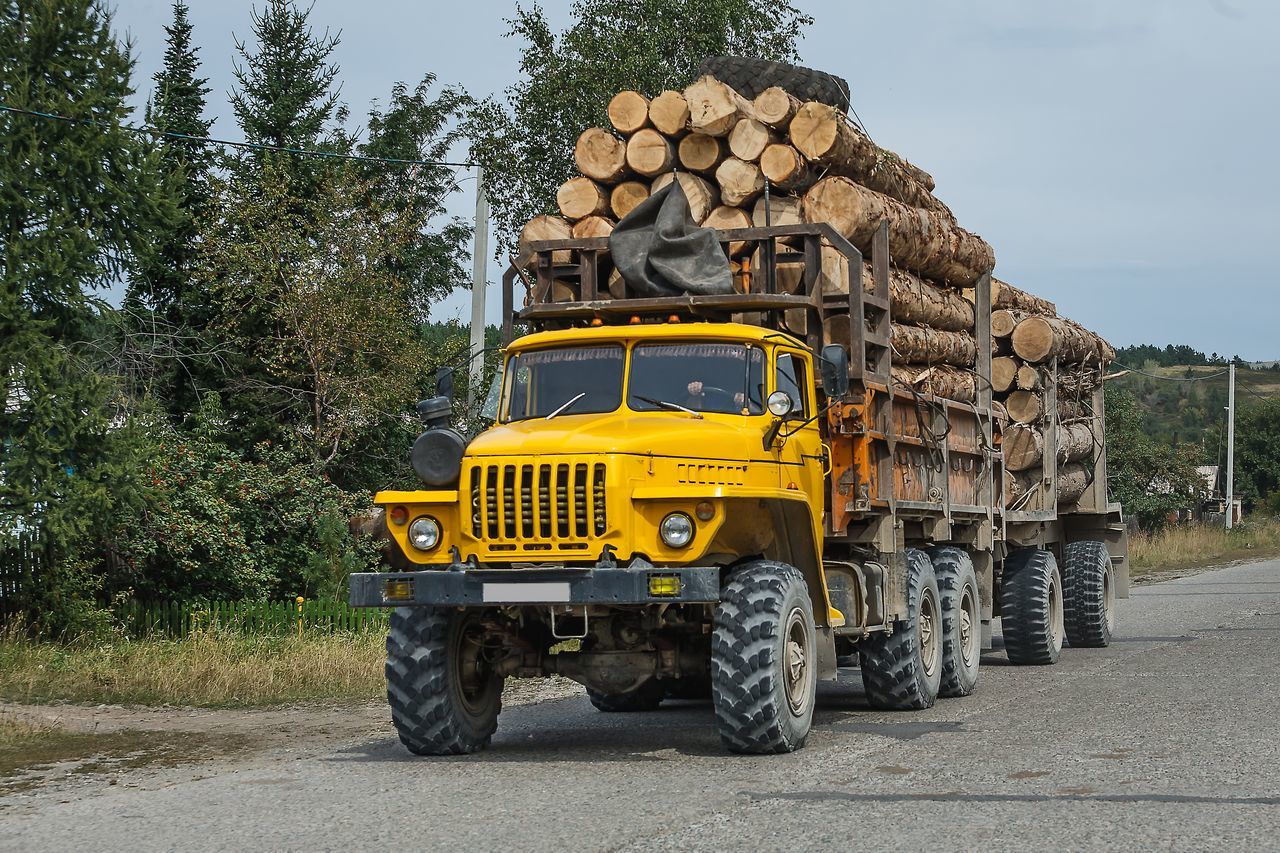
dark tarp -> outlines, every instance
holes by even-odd
[[[632,293],[642,297],[680,295],[685,293],[703,295],[733,293],[732,274],[714,229],[698,227],[693,221],[687,199],[679,181],[675,180],[644,201],[618,223],[609,238],[609,248],[612,259]]]

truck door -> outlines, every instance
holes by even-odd
[[[775,441],[774,455],[779,464],[779,484],[784,488],[798,488],[811,497],[822,495],[824,476],[822,456],[823,450],[817,419],[812,420],[816,403],[813,386],[810,358],[802,352],[780,349],[776,351],[772,391],[785,391],[794,402],[793,410],[785,420],[781,434],[790,434],[779,449]],[[816,499],[812,504],[821,507],[823,501]]]

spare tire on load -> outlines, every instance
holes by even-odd
[[[791,64],[748,57],[716,56],[704,59],[697,76],[711,75],[736,90],[746,98],[753,99],[768,88],[776,86],[782,88],[801,101],[815,101],[832,106],[844,113],[848,112],[850,104],[850,87],[845,80],[833,75]]]

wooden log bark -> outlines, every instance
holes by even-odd
[[[975,323],[974,308],[956,292],[938,288],[914,275],[902,270],[891,269],[889,279],[891,317],[896,321],[930,327],[939,330],[972,334]],[[864,288],[870,292],[874,290],[871,274],[871,266],[868,261],[864,266]]]
[[[1037,391],[1041,389],[1043,384],[1041,371],[1032,365],[1021,364],[1018,368],[1016,375],[1015,384],[1019,390],[1032,391]]]
[[[1016,309],[1001,309],[993,311],[991,320],[992,336],[998,338],[1007,338],[1012,335],[1014,329],[1019,321],[1030,315],[1026,312]]]
[[[637,181],[626,181],[615,186],[612,190],[610,198],[610,207],[616,220],[621,220],[649,196],[649,186],[645,183]]]
[[[669,90],[662,92],[649,103],[649,120],[655,128],[669,138],[678,139],[687,134],[690,114],[688,104],[681,92]]]
[[[974,373],[946,365],[896,365],[891,368],[891,375],[896,382],[913,387],[919,392],[962,402],[977,402],[977,378]]]
[[[952,332],[929,328],[892,323],[891,344],[898,358],[905,362],[931,364],[940,363],[961,367],[972,367],[976,360],[976,345],[972,335],[962,332]]]
[[[822,245],[820,249],[820,262],[817,284],[822,293],[847,293],[849,285],[849,272],[848,259],[833,247]],[[777,286],[779,291],[792,294],[803,293],[804,262],[785,262],[778,265]],[[758,249],[752,256],[752,269],[763,270],[761,253]],[[787,324],[794,330],[807,331],[807,323],[799,323],[792,321]],[[797,316],[806,317],[805,312],[801,309]]]
[[[733,156],[748,162],[758,162],[766,148],[781,141],[780,135],[758,119],[741,119],[731,132],[728,138],[729,149]]]
[[[655,194],[674,180],[678,180],[688,201],[692,218],[697,223],[701,223],[720,202],[719,190],[716,185],[690,172],[664,172],[651,183],[651,194]]]
[[[690,111],[690,126],[692,130],[714,137],[727,137],[741,118],[755,118],[753,105],[728,85],[710,76],[703,76],[683,91]]]
[[[715,173],[716,181],[720,188],[720,194],[723,204],[731,206],[743,206],[749,204],[764,191],[764,178],[757,164],[748,162],[735,157],[729,157],[720,164]]]
[[[1102,369],[1091,369],[1083,365],[1078,366],[1068,365],[1059,367],[1057,386],[1059,400],[1089,400],[1096,389],[1102,382]]]
[[[569,221],[560,216],[546,215],[541,215],[533,218],[523,226],[518,241],[518,247],[523,251],[531,242],[554,240],[566,240],[572,237],[571,226]],[[569,263],[572,255],[568,250],[558,250],[552,253],[553,263]]]
[[[1093,416],[1091,411],[1086,403],[1070,399],[1064,399],[1060,397],[1057,401],[1057,416],[1060,424],[1080,420],[1091,420]]]
[[[874,192],[844,177],[827,177],[815,184],[803,197],[807,221],[828,223],[860,249],[869,254],[873,237],[882,220],[889,224],[890,240],[897,264],[924,277],[959,286],[969,285],[994,267],[994,254],[989,244],[945,218],[919,208],[911,208],[881,193]]]
[[[772,185],[784,191],[791,191],[805,189],[812,185],[814,175],[803,156],[792,145],[782,143],[769,145],[761,154],[760,165],[762,172]]]
[[[765,200],[763,196],[757,199],[753,207],[751,219],[754,226],[759,227],[765,227],[769,225],[795,225],[804,223],[801,200],[795,197],[781,196],[771,194],[768,201],[768,217],[766,221]]]
[[[726,155],[726,147],[723,140],[701,133],[691,133],[680,140],[677,151],[680,163],[686,169],[704,174],[713,174]]]
[[[1056,356],[1062,361],[1073,363],[1106,364],[1114,359],[1115,353],[1108,343],[1099,336],[1068,320],[1038,316],[1029,316],[1018,323],[1010,338],[1015,353],[1026,361],[1035,364],[1042,363]]]
[[[1019,364],[1014,358],[1003,356],[992,358],[992,375],[991,379],[993,392],[999,394],[1005,393],[1013,389]]]
[[[1055,501],[1062,506],[1076,503],[1089,484],[1089,471],[1080,463],[1072,463],[1059,469],[1055,489]],[[1041,489],[1044,482],[1037,471],[1014,472],[1006,469],[1005,476],[1005,498],[1006,506],[1013,506],[1022,502],[1026,493]]]
[[[1035,423],[1041,419],[1043,412],[1043,400],[1041,394],[1032,391],[1016,390],[1011,392],[1004,401],[1005,408],[1012,420],[1019,423]]]
[[[991,282],[992,292],[992,303],[993,309],[1017,309],[1027,313],[1043,316],[1056,316],[1056,307],[1053,303],[1019,289],[1008,283],[993,277]]]
[[[842,114],[832,106],[809,101],[800,107],[789,126],[791,143],[808,159],[834,174],[851,178],[861,184],[911,206],[924,209],[955,222],[954,214],[919,180],[920,170],[907,168],[907,164],[895,154],[877,146]]]
[[[650,124],[649,114],[650,100],[636,91],[621,91],[610,100],[606,111],[612,126],[625,135],[633,134]]]
[[[581,239],[601,237],[606,237],[611,234],[616,223],[611,219],[604,216],[595,215],[586,217],[573,224],[571,234],[574,239]]]
[[[621,180],[626,173],[626,143],[603,128],[590,128],[582,133],[576,142],[574,154],[577,167],[582,174],[597,181],[607,184],[612,184]]]
[[[600,184],[589,178],[580,176],[573,178],[561,185],[557,193],[557,204],[562,215],[571,221],[576,221],[583,218],[607,213],[609,209],[609,195]]]
[[[781,130],[787,129],[792,119],[801,106],[802,102],[780,87],[771,87],[766,89],[755,98],[753,105],[757,118],[768,126]]]
[[[676,152],[671,142],[654,128],[644,128],[632,135],[626,145],[626,162],[629,168],[640,175],[651,178],[670,170],[676,162]]]
[[[1040,466],[1044,458],[1046,441],[1040,428],[1027,424],[1013,424],[1004,431],[1002,444],[1006,469],[1014,471],[1024,471]],[[1097,446],[1090,422],[1078,421],[1059,425],[1055,450],[1056,461],[1059,467],[1091,458]]]

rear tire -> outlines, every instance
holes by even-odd
[[[726,748],[735,753],[764,754],[791,752],[802,747],[812,722],[817,683],[816,632],[808,587],[798,569],[783,563],[760,560],[742,565],[728,579],[715,612],[711,657],[712,698],[721,739]]]
[[[817,101],[834,107],[847,114],[850,104],[850,87],[846,80],[827,73],[787,63],[744,57],[716,56],[704,59],[699,70],[699,76],[710,75],[733,88],[748,99],[753,99],[766,89],[775,86],[782,88],[801,101]]]
[[[931,555],[938,586],[942,618],[943,646],[943,668],[939,691],[940,697],[955,697],[966,696],[973,692],[978,681],[981,651],[981,615],[977,576],[970,555],[960,548],[947,546],[931,550]]]
[[[1114,581],[1112,564],[1106,544],[1100,541],[1078,541],[1064,546],[1062,571],[1063,579],[1064,619],[1066,637],[1071,646],[1099,648],[1109,646],[1114,628]]]
[[[501,705],[502,677],[490,672],[479,654],[480,646],[475,640],[480,630],[476,611],[443,610],[401,607],[391,613],[387,645],[386,671],[388,700],[394,725],[403,744],[416,755],[442,755],[471,753],[487,747],[496,728]]]
[[[1001,621],[1007,656],[1012,663],[1022,665],[1051,665],[1057,661],[1063,644],[1063,602],[1061,577],[1054,554],[1044,549],[1028,548],[1014,551],[1005,559],[1001,589]]]
[[[918,710],[930,707],[935,703],[941,685],[943,637],[939,591],[932,562],[922,550],[908,549],[906,553],[908,606],[907,617],[895,623],[893,634],[875,634],[859,643],[862,678],[867,698],[873,707],[886,710]]]
[[[666,693],[664,685],[655,678],[645,682],[635,689],[621,693],[609,694],[587,689],[588,697],[594,707],[603,712],[616,713],[646,712],[656,710],[660,705]]]

